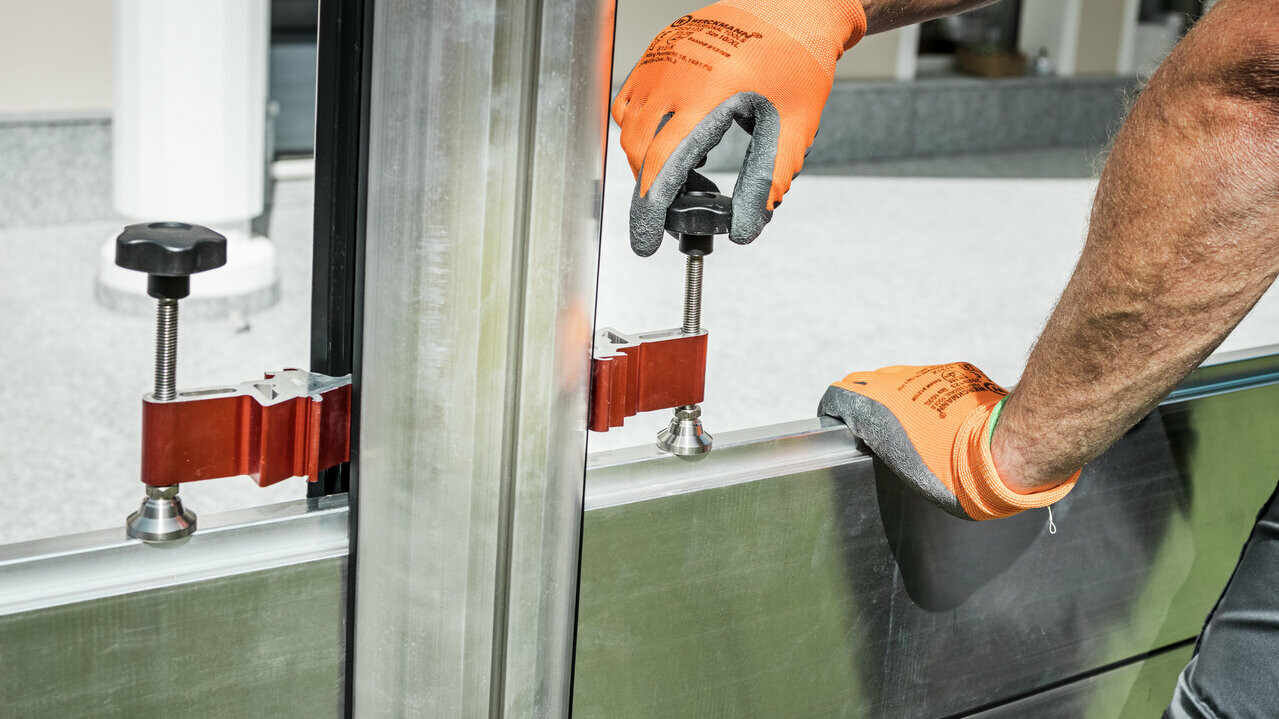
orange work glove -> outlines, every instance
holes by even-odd
[[[730,238],[741,245],[756,239],[797,173],[816,134],[821,113],[832,86],[835,62],[865,34],[866,18],[859,0],[723,0],[677,19],[656,36],[631,73],[612,106],[611,114],[621,129],[621,142],[637,182],[630,209],[631,239],[633,250],[642,257],[652,255],[661,243],[667,209],[687,175],[719,141],[735,119],[753,136],[734,190]]]
[[[998,475],[990,451],[990,440],[998,414],[997,408],[1008,393],[970,363],[953,363],[933,366],[898,366],[851,374],[829,387],[821,402],[819,413],[840,418],[902,479],[934,504],[962,519],[981,520],[1005,517],[1027,509],[1049,506],[1068,494],[1078,479],[1078,471],[1065,482],[1053,488],[1030,494],[1020,494],[1008,488]]]

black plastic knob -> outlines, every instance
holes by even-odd
[[[707,235],[726,234],[731,226],[732,208],[731,198],[716,192],[689,191],[679,193],[670,206],[667,213],[665,228],[673,234],[690,234]]]
[[[180,299],[189,295],[189,275],[220,267],[226,264],[226,237],[206,227],[180,222],[153,222],[128,225],[116,240],[116,264],[124,268],[148,273],[148,295],[163,299]]]
[[[667,212],[665,229],[680,241],[680,252],[696,256],[710,254],[713,248],[713,235],[726,234],[730,229],[732,214],[732,202],[730,197],[711,191],[691,191],[684,188],[675,198]]]

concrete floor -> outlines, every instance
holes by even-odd
[[[723,241],[706,263],[703,323],[711,331],[705,424],[714,433],[812,416],[825,386],[851,371],[891,365],[971,360],[1001,382],[1012,384],[1082,245],[1094,182],[1089,151],[1050,150],[855,165],[802,175],[760,240],[745,248]],[[0,364],[7,379],[0,381],[0,490],[0,544],[120,525],[142,496],[138,476],[140,395],[150,387],[153,318],[116,314],[95,304],[93,288],[99,245],[120,229],[116,221],[0,231],[0,263],[9,277],[0,287]],[[237,383],[268,369],[308,365],[312,187],[309,181],[279,182],[269,231],[278,248],[283,297],[277,306],[252,317],[248,330],[229,320],[183,322],[180,341],[179,387]],[[616,145],[608,172],[597,322],[630,332],[679,326],[684,258],[669,245],[651,259],[638,259],[629,250],[625,226],[632,179]],[[302,497],[305,483],[297,478],[263,490],[242,478],[185,485],[182,493],[197,512],[208,513]],[[1272,291],[1226,342],[1223,351],[1279,342],[1279,295]],[[661,411],[630,418],[625,428],[590,437],[592,451],[649,443],[668,415]],[[731,177],[712,175],[729,192]]]

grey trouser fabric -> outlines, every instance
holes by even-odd
[[[1228,584],[1209,615],[1196,644],[1194,656],[1180,675],[1172,702],[1163,716],[1167,719],[1242,719],[1279,716],[1279,503],[1279,486],[1261,511]]]

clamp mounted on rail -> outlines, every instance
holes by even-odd
[[[596,334],[592,371],[590,429],[599,432],[622,426],[626,418],[641,412],[697,404],[704,400],[707,333],[702,331],[694,335],[685,335],[679,328],[631,336],[622,334],[611,328],[604,328]]]
[[[116,240],[116,264],[148,274],[148,294],[157,299],[156,349],[154,391],[143,396],[142,476],[146,494],[140,506],[125,522],[128,536],[148,542],[166,542],[189,536],[196,529],[196,514],[183,506],[177,490],[180,483],[247,474],[263,487],[297,475],[315,481],[322,470],[349,460],[350,436],[351,377],[330,377],[294,369],[267,374],[265,379],[236,385],[180,391],[176,389],[178,301],[190,294],[190,274],[218,268],[226,264],[226,238],[207,228],[182,222],[155,222],[130,225]]]
[[[333,377],[293,369],[265,374],[265,379],[228,386],[183,390],[171,401],[157,401],[152,393],[143,397],[143,445],[142,482],[150,486],[165,486],[214,478],[248,475],[262,488],[297,475],[316,481],[320,471],[349,460],[350,443],[351,376]]]
[[[658,448],[678,456],[695,457],[711,451],[712,437],[702,429],[700,404],[704,398],[707,334],[700,324],[703,259],[713,251],[714,235],[728,233],[731,222],[731,199],[714,191],[713,183],[693,172],[668,210],[665,228],[679,243],[679,250],[686,255],[686,267],[683,322],[681,328],[628,335],[608,327],[597,332],[593,356],[589,429],[600,432],[623,425],[625,418],[643,411],[675,408],[674,418],[657,436]]]

